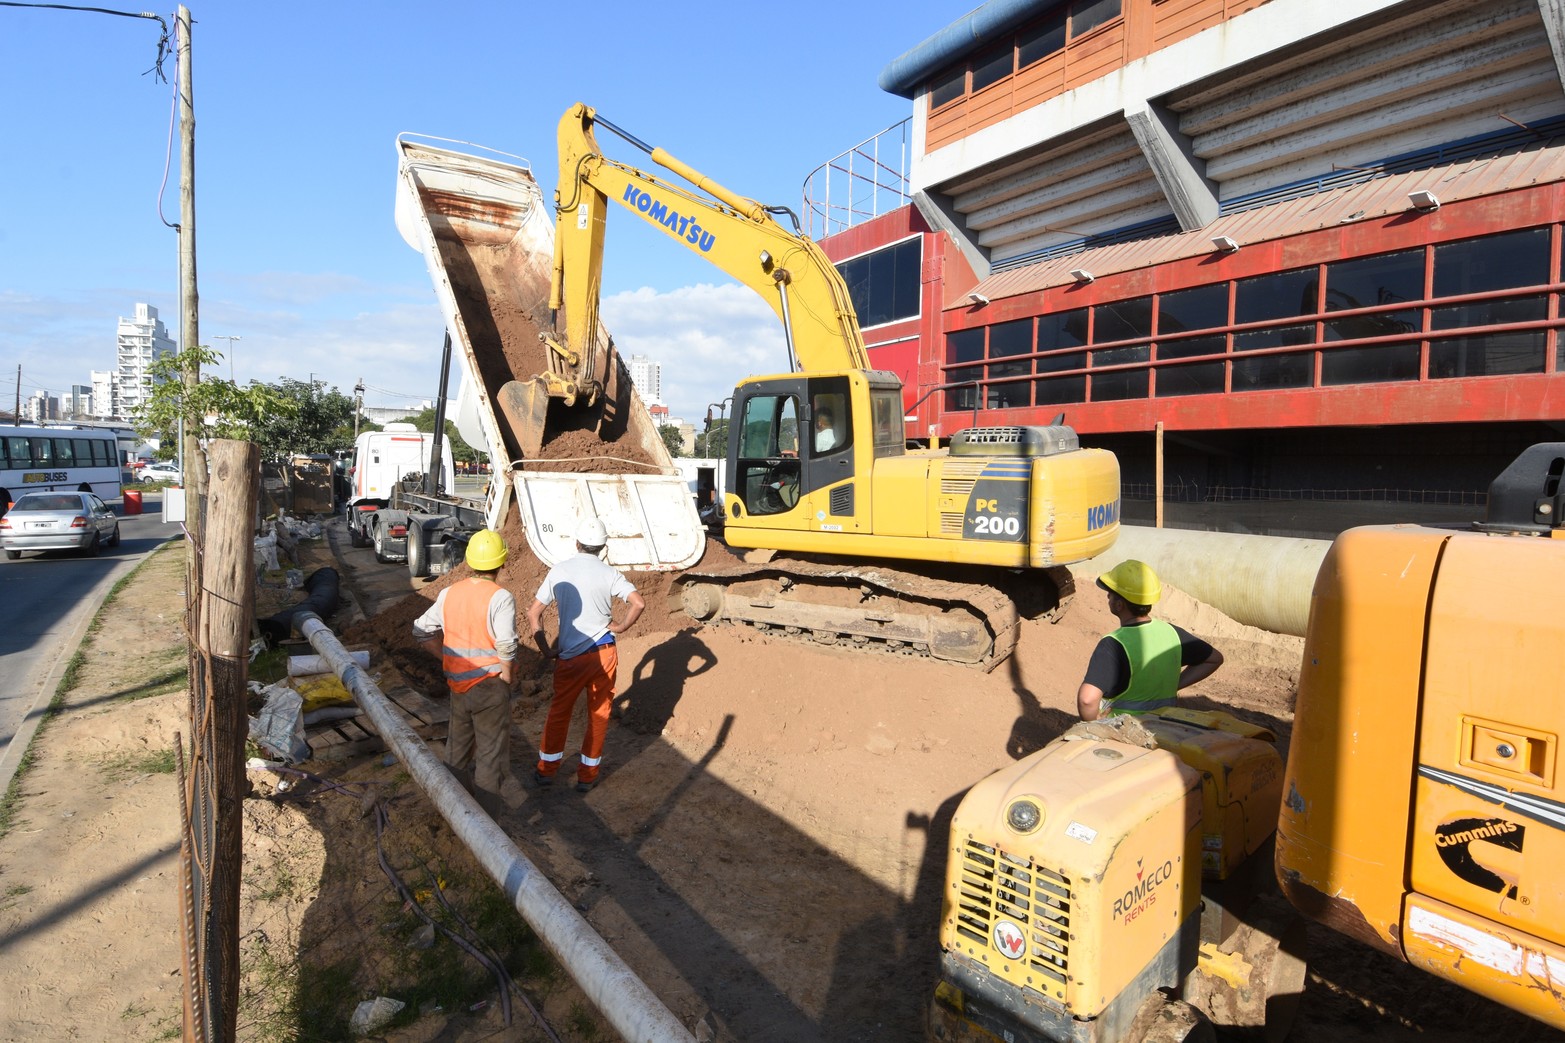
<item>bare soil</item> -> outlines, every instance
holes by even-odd
[[[1047,743],[1074,721],[1073,694],[1092,643],[1112,622],[1096,594],[1079,595],[1059,623],[1027,622],[1018,653],[993,673],[768,637],[738,628],[692,629],[663,592],[669,577],[637,576],[652,606],[625,642],[604,780],[591,794],[533,790],[499,821],[516,842],[685,1023],[716,1040],[917,1040],[937,969],[936,938],[945,834],[953,809],[972,782]],[[179,647],[180,556],[166,553],[105,611],[66,711],[45,729],[24,787],[21,824],[0,842],[0,987],[0,1040],[157,1039],[178,1023],[177,803],[171,775],[110,770],[170,744],[186,713],[184,692],[119,698],[134,654],[154,657],[138,673],[163,671],[156,643]],[[415,886],[432,867],[456,897],[482,888],[481,874],[398,766],[370,756],[347,764],[304,764],[346,791],[309,783],[291,800],[276,799],[277,774],[252,772],[256,792],[245,804],[244,948],[248,967],[240,1039],[322,1039],[349,1014],[277,1009],[276,993],[301,985],[292,958],[350,975],[349,1000],[412,994],[404,940],[391,929],[408,911],[380,869],[378,850]],[[1303,1043],[1559,1038],[1521,1017],[1324,930],[1311,929],[1312,971],[1292,1038]],[[1300,642],[1251,630],[1174,591],[1159,612],[1219,644],[1229,663],[1188,694],[1188,703],[1226,707],[1287,737]],[[545,1039],[524,1008],[504,1028],[494,992],[482,1010],[433,1010],[382,1038],[399,1041]],[[385,639],[372,669],[387,688],[404,675],[436,697],[403,629],[438,584],[429,584],[351,633]],[[540,971],[523,984],[561,1039],[615,1039],[564,976]],[[541,676],[515,706],[514,771],[526,777],[548,699]],[[528,598],[542,571],[516,543],[506,582]],[[378,790],[391,812],[380,846],[360,793]]]

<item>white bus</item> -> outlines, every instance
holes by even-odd
[[[6,509],[23,492],[33,490],[70,490],[89,491],[106,500],[119,499],[125,477],[118,432],[112,428],[60,425],[0,425],[0,510]]]

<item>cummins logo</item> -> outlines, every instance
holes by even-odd
[[[1525,828],[1520,824],[1504,819],[1471,817],[1453,820],[1435,827],[1435,842],[1437,851],[1447,868],[1462,880],[1491,892],[1502,893],[1508,900],[1517,898],[1516,880],[1506,878],[1484,865],[1473,853],[1472,844],[1482,842],[1519,853],[1523,850]]]

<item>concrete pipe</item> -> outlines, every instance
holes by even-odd
[[[694,1043],[693,1036],[490,818],[406,723],[328,627],[312,612],[296,615],[294,624],[348,688],[382,737],[459,837],[617,1032],[630,1043]]]
[[[1303,636],[1307,628],[1311,593],[1330,541],[1122,525],[1115,545],[1097,557],[1070,567],[1080,589],[1091,585],[1098,575],[1127,559],[1138,559],[1150,565],[1162,580],[1242,623],[1282,634]]]

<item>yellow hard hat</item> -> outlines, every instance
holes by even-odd
[[[498,569],[506,562],[508,554],[507,548],[501,536],[493,530],[485,529],[474,534],[468,542],[465,557],[466,563],[475,570],[484,571]]]
[[[1139,560],[1127,559],[1098,577],[1097,584],[1117,594],[1133,605],[1148,606],[1156,603],[1161,598],[1161,585],[1157,575],[1151,567]]]

